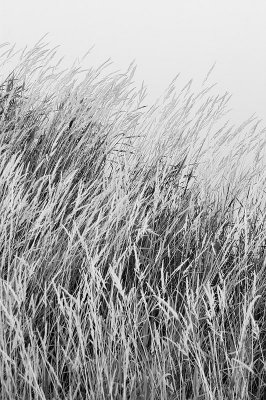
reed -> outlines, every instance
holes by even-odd
[[[145,89],[131,90],[135,68],[132,63],[125,74],[104,72],[108,64],[85,72],[75,67],[63,72],[55,59],[56,51],[40,41],[34,48],[21,54],[18,64],[9,75],[0,74],[0,200],[1,204],[0,237],[0,399],[111,399],[262,399],[266,397],[264,364],[265,350],[265,208],[264,129],[259,130],[258,121],[250,119],[239,127],[231,126],[224,120],[230,96],[213,94],[214,88],[205,81],[201,90],[194,94],[192,81],[177,93],[173,81],[161,99],[151,107],[144,106]],[[14,50],[2,45],[3,52],[0,59],[3,68],[14,55]],[[241,166],[248,157],[249,164],[245,171]]]

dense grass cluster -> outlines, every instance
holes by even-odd
[[[252,118],[236,129],[224,120],[230,95],[211,95],[214,86],[207,86],[207,78],[198,94],[193,93],[191,81],[177,94],[174,89],[175,79],[163,98],[150,108],[144,107],[145,89],[130,89],[135,68],[132,64],[126,74],[102,74],[106,65],[85,72],[75,67],[63,72],[53,61],[56,52],[39,42],[33,49],[22,53],[16,68],[6,77],[0,70],[0,218],[0,396],[1,400],[60,399],[127,400],[184,399],[263,399],[266,395],[265,359],[266,355],[265,276],[265,217],[264,130],[258,130],[259,122]],[[14,55],[14,50],[5,47],[0,59],[2,72]]]

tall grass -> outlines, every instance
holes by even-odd
[[[171,83],[164,96],[150,108],[145,107],[145,88],[131,89],[135,68],[132,63],[125,74],[104,72],[108,64],[85,72],[76,67],[63,71],[54,59],[56,52],[40,41],[33,49],[21,53],[18,64],[8,76],[0,75],[0,180],[1,194],[0,249],[1,255],[0,278],[0,399],[139,399],[262,399],[266,397],[265,384],[265,216],[264,129],[259,130],[259,122],[251,118],[239,127],[230,126],[225,119],[230,96],[212,94],[214,87],[205,81],[201,90],[194,94],[191,81],[177,94],[174,88],[176,80]],[[14,55],[14,50],[3,45],[2,71]]]

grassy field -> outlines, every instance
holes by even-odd
[[[1,47],[0,92],[0,336],[0,396],[2,400],[58,399],[129,400],[178,399],[183,400],[266,399],[265,355],[266,351],[265,282],[265,131],[256,119],[251,118],[237,128],[226,120],[230,95],[217,95],[208,78],[195,94],[192,81],[175,93],[173,81],[161,99],[151,107],[145,106],[145,87],[137,91],[132,85],[135,67],[131,65],[126,73],[106,73],[107,64],[85,72],[75,67],[63,71],[55,60],[56,52],[40,41],[33,49],[22,52],[15,69],[6,77],[2,72],[16,53],[6,45]]]

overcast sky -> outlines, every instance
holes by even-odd
[[[153,101],[160,96],[175,76],[180,73],[179,83],[183,87],[191,77],[201,83],[214,61],[216,65],[212,75],[212,81],[217,82],[220,94],[228,90],[233,96],[230,103],[233,110],[230,114],[235,121],[245,120],[253,113],[266,121],[266,0],[166,0],[162,1],[150,0],[78,0],[74,1],[64,0],[47,0],[43,1],[33,0],[0,0],[1,23],[0,28],[0,42],[16,43],[18,48],[34,45],[45,33],[49,33],[45,40],[51,42],[51,47],[61,45],[59,55],[66,55],[66,62],[73,62],[76,58],[81,57],[94,45],[93,50],[86,60],[85,67],[96,66],[111,57],[114,63],[114,70],[120,69],[124,72],[134,58],[137,65],[136,82],[139,87],[144,79],[149,95],[146,101]]]

